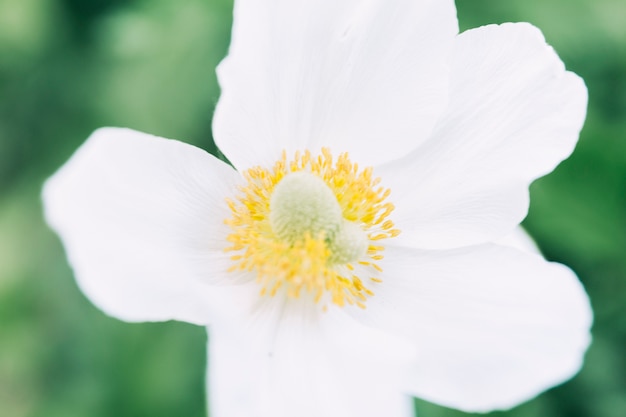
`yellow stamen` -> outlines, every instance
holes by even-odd
[[[314,156],[308,151],[296,153],[293,159],[288,160],[285,151],[272,168],[254,167],[242,173],[247,183],[240,187],[236,200],[226,200],[233,216],[224,221],[232,229],[227,239],[231,244],[225,251],[233,252],[231,271],[249,271],[255,273],[260,287],[260,295],[273,297],[280,293],[293,298],[309,294],[316,303],[320,302],[326,307],[328,301],[338,306],[355,305],[364,309],[366,300],[375,294],[355,273],[381,272],[382,268],[376,263],[383,259],[381,241],[399,235],[389,217],[394,208],[393,204],[385,201],[390,194],[390,190],[380,186],[381,179],[374,177],[372,167],[361,169],[344,153],[334,160],[329,149],[324,148],[320,155]],[[308,198],[307,192],[298,190],[298,180],[314,188],[311,202],[331,198],[316,206],[305,200],[299,214],[291,215],[300,200]],[[282,187],[280,198],[275,198],[273,208],[270,203],[276,187],[287,175],[301,171],[301,179],[294,177],[289,186]],[[369,278],[370,285],[378,285],[383,281],[379,278]],[[308,179],[312,175],[324,181],[320,185]],[[336,203],[338,214],[332,214]],[[330,194],[323,190],[328,187]]]

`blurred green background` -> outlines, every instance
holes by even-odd
[[[90,304],[77,289],[59,241],[43,224],[39,194],[42,181],[60,166],[96,127],[125,126],[189,142],[214,152],[210,128],[211,117],[219,92],[213,70],[228,48],[232,0],[0,0],[0,417],[43,416],[205,416],[204,386],[206,334],[203,329],[182,323],[126,324],[107,317]],[[581,373],[572,380],[511,411],[491,414],[495,416],[564,416],[622,417],[626,415],[626,7],[624,0],[457,0],[461,29],[508,21],[529,21],[540,27],[567,65],[586,80],[590,94],[589,114],[577,151],[552,174],[532,185],[531,212],[525,224],[548,258],[570,265],[578,274],[589,292],[595,312],[594,340]],[[417,408],[423,417],[461,416],[465,414],[417,400]]]

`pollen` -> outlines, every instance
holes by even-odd
[[[382,285],[380,261],[384,256],[385,240],[397,236],[400,232],[389,217],[395,207],[387,200],[392,191],[380,185],[380,178],[374,177],[372,167],[362,169],[344,152],[334,159],[329,149],[324,148],[319,156],[307,151],[297,153],[289,160],[285,151],[272,168],[254,167],[242,173],[246,183],[239,187],[237,198],[226,200],[232,214],[225,222],[232,229],[227,239],[230,245],[224,250],[231,253],[232,266],[228,270],[253,272],[260,287],[260,295],[272,297],[282,295],[292,298],[309,297],[326,308],[329,303],[342,307],[350,304],[365,309],[367,298],[374,296],[375,286]]]

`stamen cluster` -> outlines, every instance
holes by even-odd
[[[240,193],[235,200],[227,200],[233,216],[224,221],[232,230],[227,239],[232,244],[225,250],[233,253],[231,258],[234,263],[229,271],[246,271],[255,272],[261,295],[275,296],[282,291],[289,297],[298,298],[306,294],[312,295],[316,303],[322,301],[325,307],[328,300],[337,306],[356,305],[364,309],[367,297],[375,295],[371,288],[382,281],[378,276],[382,270],[378,263],[383,257],[382,240],[394,237],[400,233],[389,217],[394,208],[393,204],[386,201],[391,191],[380,185],[380,178],[374,178],[371,166],[360,171],[358,164],[350,161],[347,153],[343,153],[334,161],[329,149],[324,148],[320,155],[314,156],[308,151],[295,153],[293,159],[288,160],[285,151],[272,168],[253,167],[243,173],[246,183],[239,188]],[[320,178],[332,192],[340,209],[343,221],[363,236],[365,250],[357,255],[346,239],[336,238],[324,230],[308,230],[300,234],[298,239],[285,239],[285,232],[277,233],[272,226],[272,207],[270,203],[275,189],[283,178],[295,172],[308,173]],[[369,282],[368,286],[360,276],[366,273]]]

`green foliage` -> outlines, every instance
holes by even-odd
[[[0,415],[9,417],[36,416],[204,416],[205,330],[181,323],[128,324],[106,317],[83,297],[73,279],[58,239],[44,226],[38,197],[44,179],[57,169],[95,128],[108,125],[126,126],[164,136],[178,138],[215,152],[210,129],[212,112],[219,95],[214,69],[227,50],[232,16],[230,0],[99,0],[0,0]],[[552,174],[536,182],[531,189],[531,212],[525,224],[548,258],[570,265],[576,271],[590,294],[596,315],[593,344],[581,373],[569,382],[520,407],[493,416],[565,416],[622,417],[626,408],[626,252],[626,3],[621,0],[457,0],[462,29],[507,21],[529,21],[540,27],[570,69],[585,78],[590,92],[589,116],[576,152]],[[464,414],[418,401],[419,414],[427,417],[460,416]]]

